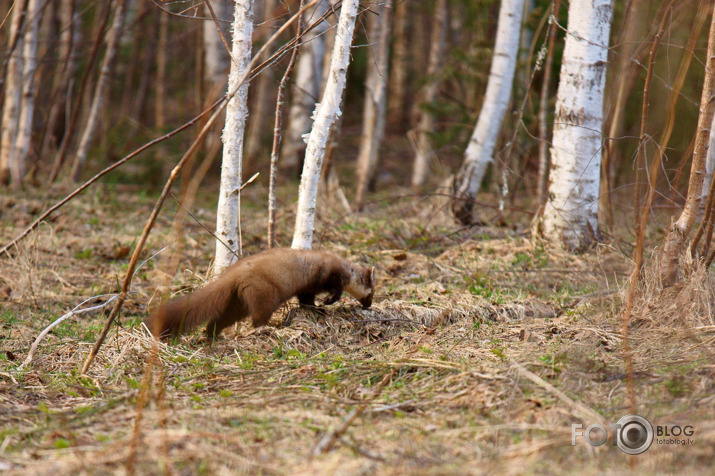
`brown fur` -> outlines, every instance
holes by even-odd
[[[368,269],[343,259],[329,252],[283,248],[274,248],[243,258],[229,267],[215,280],[195,292],[170,300],[149,317],[147,324],[152,333],[158,337],[177,336],[205,323],[207,337],[211,339],[219,335],[223,329],[249,316],[256,327],[267,324],[274,311],[290,298],[297,296],[301,304],[314,305],[315,295],[328,292],[325,304],[331,304],[339,300],[344,290],[353,296],[365,307],[371,306],[374,288],[374,268]]]

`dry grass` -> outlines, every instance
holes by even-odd
[[[453,227],[431,200],[387,199],[363,217],[322,216],[317,233],[324,247],[379,268],[380,286],[373,309],[363,310],[347,298],[327,308],[306,311],[289,302],[275,317],[275,325],[257,329],[243,325],[209,347],[198,333],[158,348],[159,361],[150,360],[152,343],[140,321],[158,283],[166,278],[167,255],[151,261],[138,275],[120,326],[111,331],[87,379],[76,374],[103,320],[101,315],[62,324],[41,344],[31,366],[17,370],[36,335],[54,319],[88,297],[114,291],[151,201],[139,195],[105,186],[89,193],[23,243],[13,258],[0,260],[0,468],[11,474],[69,474],[142,473],[214,474],[257,473],[280,474],[511,474],[622,473],[630,469],[628,457],[613,447],[571,446],[571,423],[594,424],[583,413],[596,412],[605,422],[616,422],[627,410],[618,310],[629,264],[623,253],[606,244],[578,257],[542,248],[522,232],[528,225],[515,216],[506,217],[515,228],[479,227],[467,229]],[[639,411],[656,424],[690,424],[696,427],[693,446],[655,445],[637,459],[636,473],[706,473],[712,469],[715,438],[713,287],[708,273],[700,272],[686,286],[664,291],[653,285],[643,290],[632,332]],[[172,289],[196,285],[206,273],[213,239],[193,222],[187,224],[187,242]],[[52,199],[27,196],[2,205],[0,240],[5,241]],[[263,247],[262,189],[249,190],[243,230],[246,251]],[[170,242],[172,213],[167,212],[148,243],[147,257]],[[330,450],[314,456],[314,448],[328,432],[337,428],[362,404],[366,407],[335,439]],[[292,218],[287,212],[279,219],[278,242],[286,243]],[[208,204],[193,211],[210,228],[213,218]],[[525,376],[530,372],[548,384],[540,385]],[[292,321],[286,328],[279,325],[289,314]]]

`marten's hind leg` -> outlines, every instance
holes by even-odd
[[[241,304],[237,297],[233,296],[226,307],[218,318],[208,323],[206,327],[206,336],[208,340],[213,340],[218,337],[223,330],[228,327],[243,319],[248,315],[248,311],[245,306]]]
[[[206,329],[206,336],[208,340],[213,340],[218,337],[225,328],[229,327],[237,321],[234,315],[229,315],[229,317],[225,314],[213,321],[208,323]]]
[[[257,296],[257,299],[247,299],[248,311],[253,323],[254,327],[258,327],[266,325],[269,321],[273,313],[279,308],[283,301],[276,298],[268,298],[265,296]]]

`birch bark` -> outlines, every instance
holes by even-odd
[[[248,81],[245,81],[228,103],[223,134],[223,152],[219,198],[217,210],[217,220],[216,233],[217,237],[214,273],[219,274],[234,262],[236,254],[241,255],[240,218],[240,195],[244,132],[247,114]],[[235,4],[233,25],[232,58],[228,82],[228,92],[235,91],[239,81],[248,67],[251,59],[252,35],[253,27],[252,18],[253,0],[237,0]]]
[[[326,144],[331,127],[337,116],[341,114],[340,104],[346,80],[347,70],[350,58],[350,52],[357,14],[358,0],[344,0],[342,4],[331,61],[330,74],[320,103],[316,106],[313,125],[308,141],[300,186],[296,222],[292,244],[292,248],[305,249],[311,249],[315,216],[317,193],[322,163],[324,157]]]
[[[603,119],[603,104],[609,36],[612,14],[612,0],[572,0],[569,6],[569,15],[566,42],[562,63],[556,105],[551,152],[550,182],[547,202],[544,211],[541,231],[546,239],[559,244],[570,250],[579,250],[591,245],[598,233],[597,207],[599,188]]]
[[[455,217],[458,221],[467,224],[472,222],[472,212],[474,200],[477,194],[489,163],[493,161],[494,152],[504,116],[510,100],[519,48],[519,41],[524,0],[502,0],[499,15],[494,53],[491,66],[484,100],[475,129],[467,146],[463,163],[453,182],[454,194],[452,209]]]
[[[715,115],[713,115],[713,119],[711,123],[709,139],[705,163],[705,170],[704,185],[701,196],[702,201],[701,208],[704,206],[704,201],[708,194],[708,190],[706,188],[711,182],[715,168]]]

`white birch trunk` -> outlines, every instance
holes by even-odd
[[[344,0],[342,4],[331,61],[331,71],[320,103],[316,106],[313,125],[308,141],[300,186],[295,229],[291,248],[304,249],[311,249],[316,207],[317,193],[321,168],[330,129],[337,116],[341,114],[340,104],[346,80],[346,75],[350,57],[350,53],[359,0]]]
[[[204,62],[204,76],[208,84],[208,90],[213,90],[222,87],[226,81],[226,73],[229,67],[229,53],[222,41],[215,23],[211,20],[205,20],[203,24]],[[229,41],[228,34],[230,21],[234,20],[232,16],[233,12],[233,0],[212,0],[211,5],[218,20],[222,32],[227,42]],[[205,9],[205,16],[210,17],[207,7]]]
[[[26,2],[20,1],[15,4],[12,16],[8,44],[12,46],[13,41],[18,37],[14,50],[10,52],[10,57],[8,61],[5,82],[5,97],[3,105],[2,130],[0,137],[0,183],[5,184],[9,183],[11,178],[11,168],[17,151],[16,140],[19,122],[22,87],[22,39],[21,28],[24,21],[26,10]]]
[[[99,122],[99,114],[102,108],[105,96],[112,74],[112,70],[125,15],[128,0],[119,0],[116,6],[116,9],[110,30],[108,34],[106,51],[103,59],[99,77],[96,85],[90,110],[87,116],[85,128],[84,128],[74,160],[71,175],[73,181],[78,182],[93,138]]]
[[[598,232],[597,206],[599,187],[603,118],[603,102],[612,7],[612,0],[572,0],[569,6],[568,30],[563,58],[557,95],[551,154],[550,185],[542,223],[542,233],[547,240],[560,244],[571,250],[578,250],[590,245]]]
[[[438,0],[435,6],[435,11],[430,52],[427,71],[427,76],[429,81],[424,90],[423,103],[430,104],[436,100],[439,84],[438,73],[444,53],[447,22],[447,5],[446,0]],[[429,135],[434,130],[434,119],[431,113],[423,110],[420,114],[420,120],[418,126],[418,135],[412,181],[413,188],[418,188],[423,186],[426,180],[432,150]]]
[[[310,131],[312,120],[311,113],[315,108],[317,100],[320,96],[325,48],[325,33],[329,26],[327,21],[323,21],[304,36],[296,67],[295,82],[292,91],[292,98],[288,116],[288,124],[280,161],[281,167],[288,170],[296,170],[300,161],[300,156],[305,147],[304,136]],[[304,16],[306,28],[315,23],[317,19],[323,16],[330,6],[329,0],[321,0],[318,4],[305,12]]]
[[[494,153],[505,113],[510,100],[519,48],[519,41],[524,0],[502,0],[499,15],[494,53],[484,100],[475,129],[470,139],[465,154],[464,161],[454,180],[455,197],[452,208],[456,218],[463,223],[470,223],[473,201],[479,190],[488,165],[494,160]]]
[[[219,274],[234,262],[237,254],[241,254],[240,226],[239,222],[240,206],[240,195],[244,133],[247,113],[248,81],[244,81],[228,103],[223,134],[223,153],[219,197],[217,211],[216,237],[217,236],[214,273]],[[234,11],[232,53],[233,58],[228,79],[228,92],[236,90],[239,81],[248,67],[251,59],[252,37],[253,25],[252,20],[253,0],[236,0]]]
[[[35,82],[34,80],[37,62],[38,30],[39,30],[41,1],[37,0],[29,0],[27,7],[27,14],[25,22],[25,30],[22,45],[22,89],[20,103],[20,111],[17,131],[16,150],[10,163],[12,186],[19,187],[26,172],[31,139],[34,110]]]
[[[368,39],[372,46],[368,56],[368,61],[362,135],[360,148],[357,163],[357,175],[358,181],[356,199],[356,207],[359,211],[364,205],[368,185],[375,172],[379,150],[384,135],[386,108],[386,92],[388,73],[388,65],[390,26],[390,21],[392,6],[391,0],[385,0],[373,9],[374,15],[370,17],[370,35]]]

